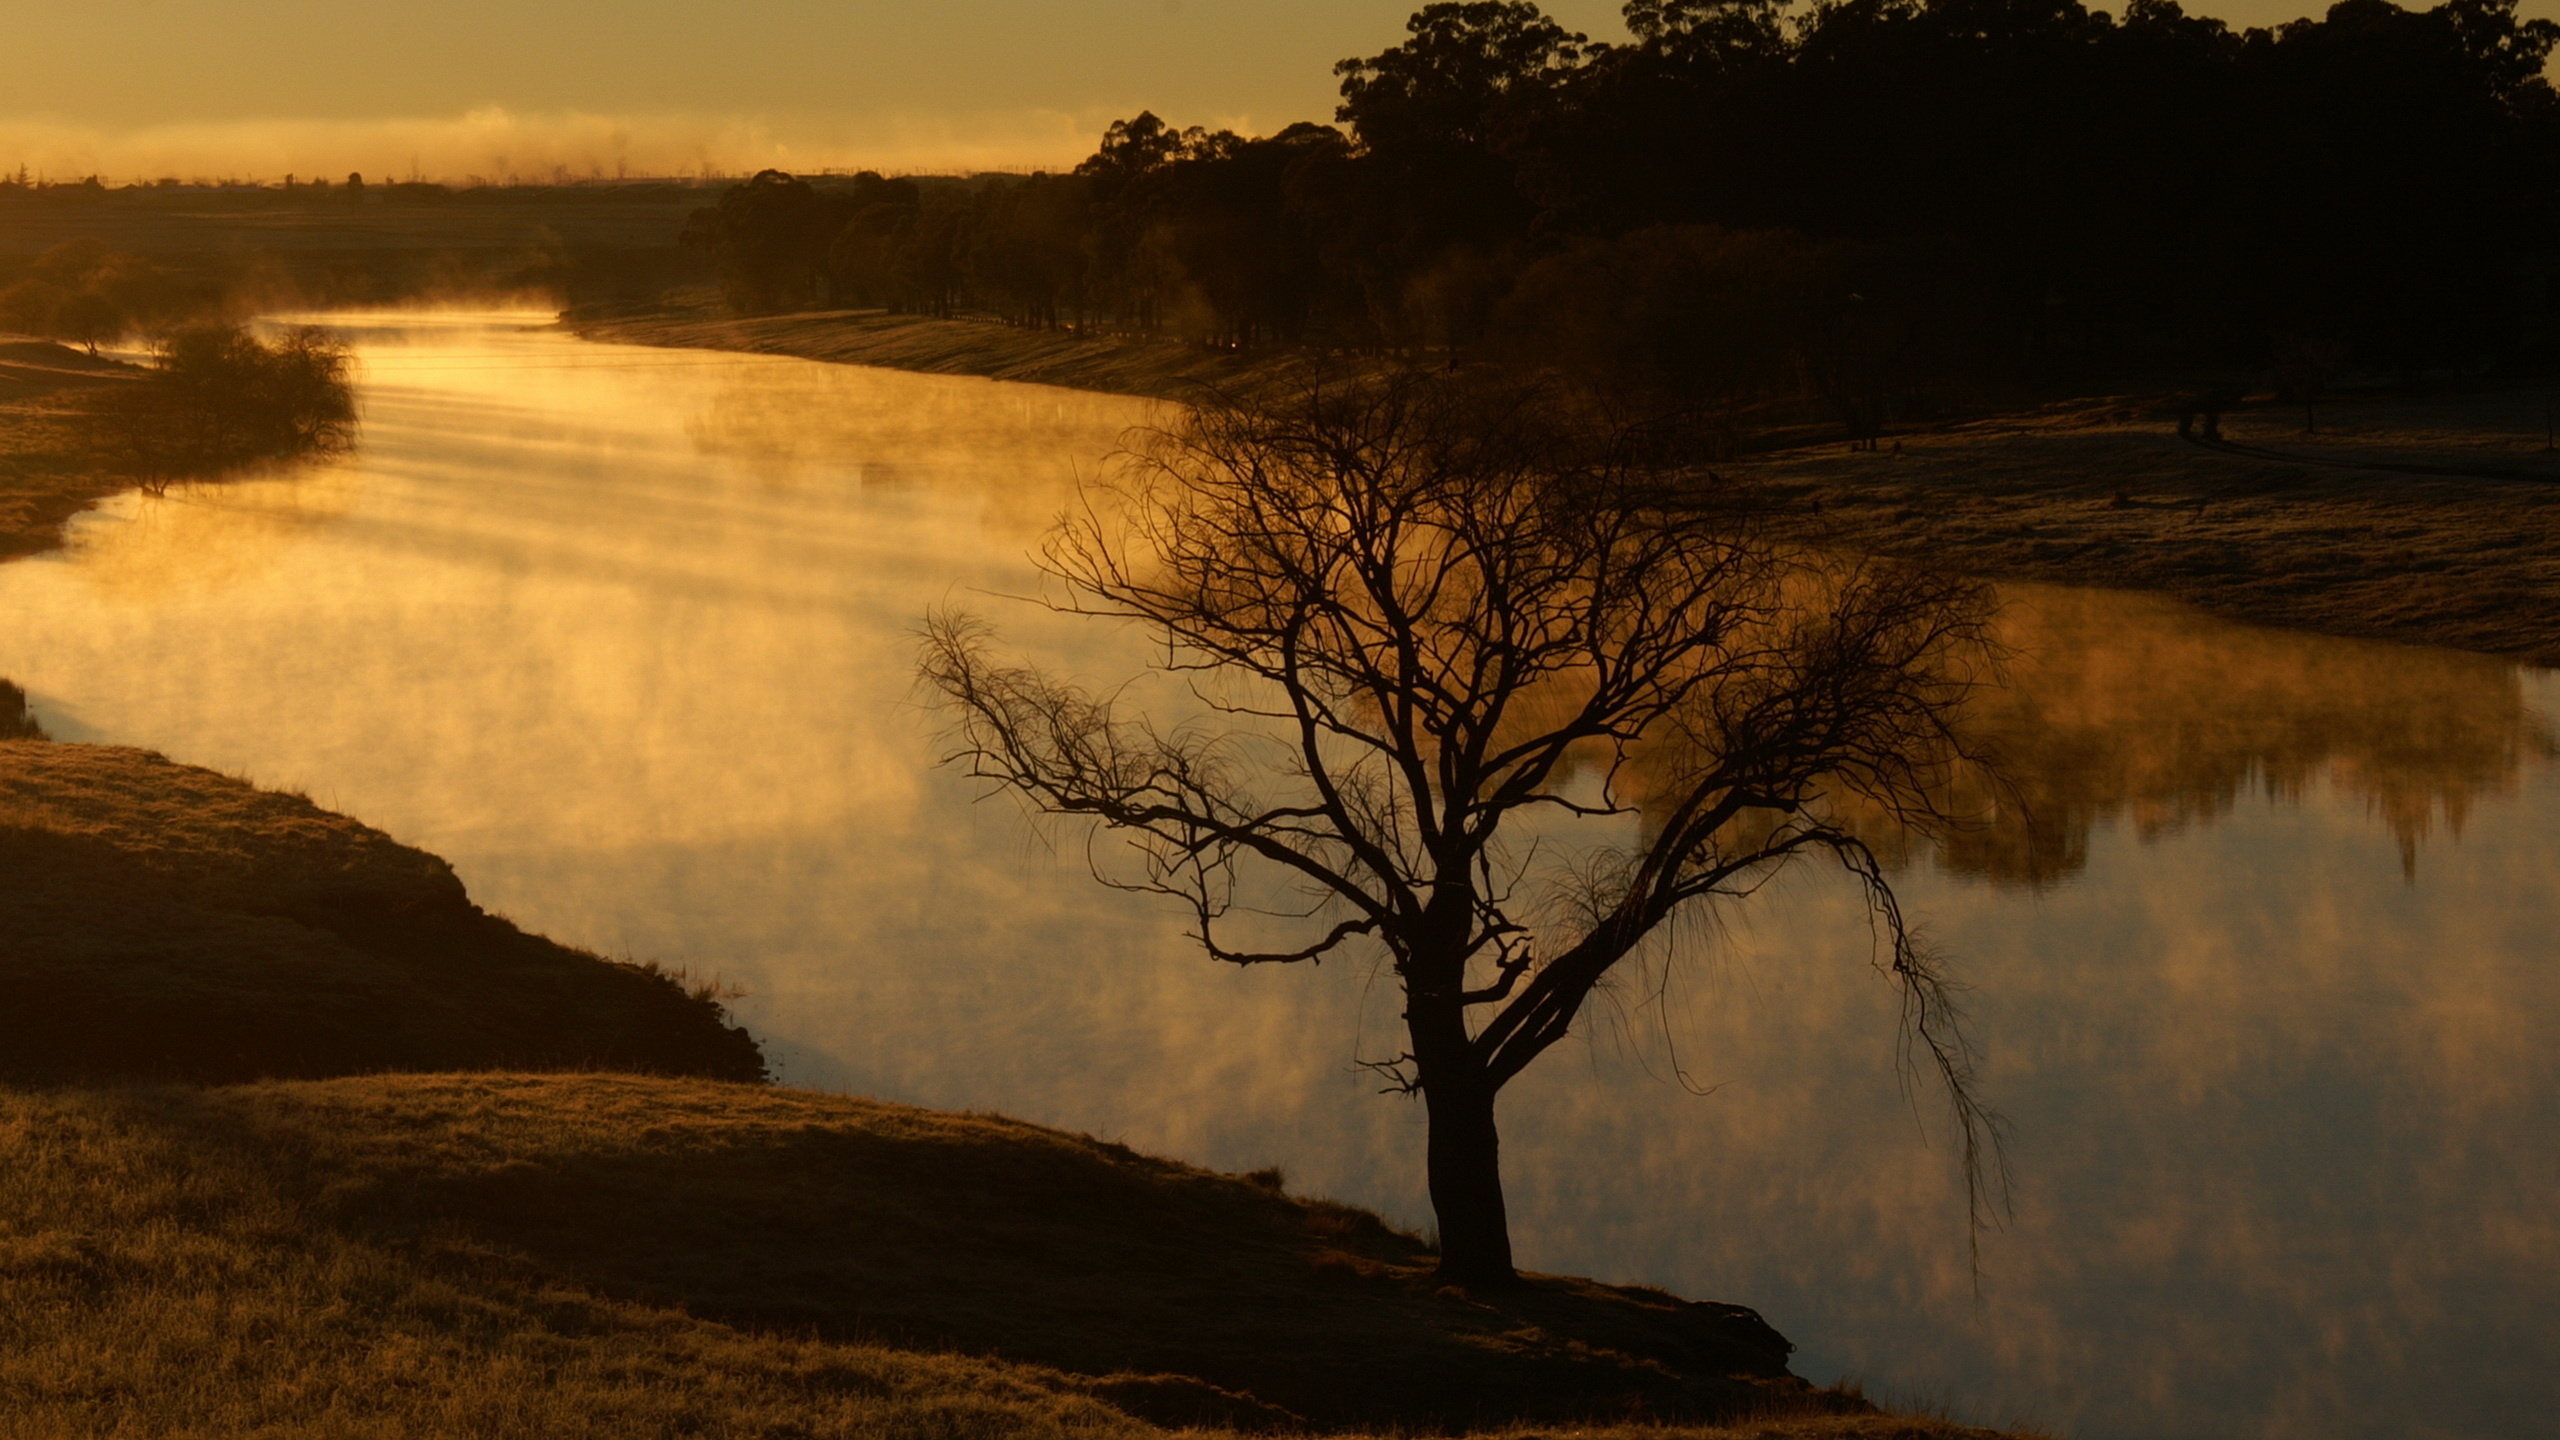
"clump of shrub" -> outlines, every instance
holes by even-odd
[[[268,342],[235,325],[207,325],[180,330],[161,340],[147,374],[104,399],[96,415],[94,447],[103,463],[149,482],[211,474],[260,460],[333,452],[351,443],[356,417],[345,348],[316,327],[297,327]]]
[[[93,356],[101,343],[217,312],[223,303],[223,283],[210,273],[177,270],[143,256],[116,250],[95,238],[85,237],[58,245],[31,260],[13,266],[0,263],[0,328],[85,346]]]
[[[0,740],[19,739],[45,740],[50,738],[29,710],[25,690],[9,680],[0,679]]]

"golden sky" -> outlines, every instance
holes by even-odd
[[[419,172],[438,178],[742,171],[764,166],[906,168],[1066,164],[1082,156],[1109,119],[1149,107],[1174,120],[1265,133],[1297,119],[1330,119],[1334,60],[1379,50],[1401,38],[1404,0],[606,0],[0,0],[0,167],[125,178]],[[1616,0],[1550,0],[1548,12],[1597,38],[1622,38]],[[2191,8],[2261,24],[2317,6],[2280,0],[2206,0]],[[2527,0],[2536,13],[2560,8],[2560,0]]]

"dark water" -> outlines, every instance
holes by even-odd
[[[1809,869],[1709,928],[1681,964],[1630,979],[1505,1098],[1506,1159],[1523,1262],[1757,1305],[1805,1348],[1800,1369],[1991,1422],[2028,1419],[2092,1437],[2547,1434],[2560,1399],[2560,782],[2548,754],[2560,680],[2475,657],[2247,629],[2136,596],[2021,590],[2005,622],[2023,657],[1993,712],[2042,827],[1991,826],[1909,864],[1904,897],[1966,976],[1989,1096],[2013,1121],[2014,1218],[1984,1240],[1976,1291],[1953,1156],[1897,1070],[1894,1003],[1847,885]],[[914,623],[930,603],[971,600],[1021,641],[1102,678],[1129,666],[1131,636],[1073,630],[1003,598],[1032,584],[1022,555],[1072,484],[1146,408],[1104,396],[772,360],[580,345],[511,315],[354,319],[367,379],[365,447],[344,465],[216,490],[123,500],[82,523],[69,553],[0,567],[0,662],[59,736],[142,744],[309,794],[453,860],[482,903],[565,940],[725,976],[795,1083],[1015,1113],[1229,1169],[1281,1164],[1292,1182],[1424,1224],[1416,1107],[1378,1094],[1352,1061],[1393,1048],[1388,987],[1360,966],[1233,972],[1187,950],[1177,916],[1092,885],[1075,832],[1040,833],[929,764],[933,723],[910,689]]]

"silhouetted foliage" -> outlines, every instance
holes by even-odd
[[[319,329],[304,327],[266,343],[236,326],[203,326],[182,330],[160,342],[149,374],[109,394],[95,415],[92,444],[102,461],[120,472],[155,481],[213,473],[252,461],[334,450],[351,441],[356,416],[344,349]]]
[[[97,239],[85,237],[57,245],[21,267],[0,289],[0,327],[80,344],[94,354],[98,345],[134,331],[155,329],[213,308],[220,295],[201,281],[176,275],[140,256],[119,252]]]
[[[2308,343],[2331,347],[2339,365],[2404,372],[2551,357],[2550,279],[2560,256],[2560,103],[2542,72],[2560,23],[2518,18],[2513,0],[2451,0],[2421,13],[2380,0],[2340,0],[2321,18],[2241,32],[2164,0],[2131,0],[2119,18],[2063,0],[1631,0],[1628,44],[1591,43],[1523,0],[1428,4],[1396,47],[1339,65],[1341,127],[1299,123],[1261,140],[1172,126],[1151,112],[1115,123],[1073,176],[808,183],[768,171],[699,214],[687,236],[714,255],[743,309],[851,301],[942,314],[974,309],[1033,326],[1104,324],[1232,348],[1274,343],[1480,356],[1486,343],[1516,363],[1590,364],[1653,403],[1706,412],[1788,399],[1871,437],[1886,417],[1982,391],[2205,375],[2265,379]]]
[[[1834,559],[1762,539],[1745,508],[1697,500],[1666,510],[1667,480],[1624,435],[1593,435],[1543,389],[1408,376],[1360,386],[1309,385],[1283,404],[1201,404],[1054,532],[1042,555],[1068,612],[1137,624],[1208,715],[1198,724],[1139,712],[1126,688],[1101,691],[995,659],[984,623],[947,612],[930,619],[921,672],[958,718],[951,760],[1049,813],[1092,818],[1131,841],[1132,864],[1102,878],[1183,902],[1209,955],[1239,965],[1306,963],[1364,945],[1382,951],[1402,989],[1407,1050],[1371,1067],[1428,1107],[1428,1175],[1446,1277],[1469,1285],[1513,1278],[1494,1115],[1498,1092],[1573,1029],[1596,988],[1671,939],[1674,918],[1749,895],[1799,856],[1829,856],[1861,883],[1879,924],[1881,966],[1901,990],[1915,1050],[1950,1094],[1970,1181],[1987,1135],[1942,979],[1904,924],[1882,864],[1843,816],[1876,810],[1925,828],[1957,750],[1949,725],[1985,612],[1978,586],[1890,565]]]
[[[834,238],[851,218],[849,197],[836,191],[823,192],[783,172],[768,169],[726,192],[715,206],[695,211],[681,236],[682,243],[711,257],[732,305],[750,313],[803,308],[832,301],[828,257]]]
[[[19,739],[45,740],[50,738],[29,709],[25,691],[13,682],[0,678],[0,740]]]

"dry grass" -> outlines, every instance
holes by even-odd
[[[50,341],[0,334],[0,560],[59,545],[63,523],[101,498],[133,484],[131,478],[103,473],[88,458],[87,428],[105,392],[122,388],[142,373],[136,368],[90,357]]]
[[[562,947],[477,910],[446,863],[310,803],[139,750],[0,739],[0,993],[0,1076],[28,1080],[131,1077],[212,1080],[401,1069],[607,1067],[750,1079],[763,1074],[755,1043],[668,977]]]
[[[2159,591],[2229,617],[2333,634],[2447,646],[2560,666],[2560,458],[2544,454],[2542,391],[2339,400],[2322,407],[2320,436],[2301,435],[2301,410],[2271,408],[2228,416],[2223,427],[2235,450],[2215,451],[2179,440],[2172,424],[2125,405],[2075,405],[1902,438],[1902,455],[1821,447],[1736,465],[1730,471],[1821,509],[1810,529],[1863,548],[1952,566],[1987,577]],[[2444,476],[2366,467],[2414,464],[2482,473]]]
[[[1273,1407],[1283,1397],[1337,1425],[1394,1414],[1456,1377],[1551,1412],[1625,1400],[1679,1373],[1610,1342],[1668,1335],[1669,1297],[1557,1280],[1499,1305],[1434,1292],[1411,1277],[1415,1246],[1364,1214],[994,1117],[952,1115],[760,1087],[630,1077],[389,1076],[231,1088],[0,1093],[0,1436],[814,1436],[1145,1435],[1158,1424],[1301,1428]],[[1545,1431],[1589,1436],[1987,1436],[1937,1421],[1817,1413],[1823,1397],[1760,1381],[1742,1388],[1767,1403],[1735,1429]],[[1593,1338],[1565,1342],[1560,1319],[1580,1319]]]
[[[1291,373],[1304,362],[1303,352],[1280,348],[1252,355],[1210,350],[1162,337],[1023,329],[981,319],[943,319],[860,310],[745,317],[733,316],[714,299],[680,297],[658,305],[568,311],[563,322],[582,338],[619,343],[760,353],[930,373],[966,375],[1177,400],[1196,399],[1204,386],[1242,392]]]

